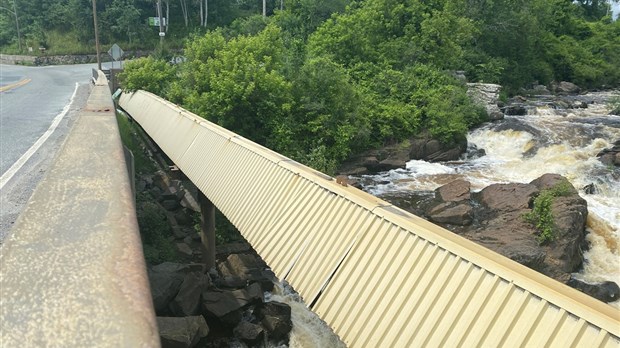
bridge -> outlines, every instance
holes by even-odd
[[[502,347],[620,347],[620,311],[573,289],[355,188],[338,184],[334,179],[226,130],[150,93],[139,91],[121,96],[120,104],[196,186],[241,232],[281,280],[286,280],[297,290],[311,309],[327,322],[349,347]],[[28,285],[42,275],[44,279],[57,277],[56,268],[45,270],[46,261],[61,257],[66,250],[50,251],[49,259],[35,260],[34,271],[19,258],[37,253],[39,235],[28,232],[34,223],[27,216],[18,220],[14,235],[29,234],[27,244],[16,237],[9,242],[0,258],[2,339],[32,334],[35,327],[63,328],[62,318],[54,316],[51,323],[36,315],[24,315],[40,301],[49,311],[37,311],[39,315],[55,315],[59,301],[76,298],[89,305],[90,286],[97,289],[108,283],[119,284],[114,271],[99,278],[100,285],[90,284],[72,295],[64,293],[50,301],[46,296],[54,289],[40,283],[25,295]],[[108,324],[86,319],[84,325],[68,326],[72,331],[54,339],[93,335],[102,331],[105,337],[124,337],[139,346],[151,346],[153,333],[152,310],[144,302],[143,262],[137,259],[133,236],[121,261],[129,261],[135,274],[131,288],[140,290],[134,299],[123,291],[112,293],[113,303],[123,300],[132,310],[108,311],[122,319],[136,318],[141,325],[105,331]],[[118,153],[112,160],[121,162]],[[104,248],[121,247],[115,243]],[[112,235],[111,239],[129,237]],[[124,183],[121,189],[130,191]]]

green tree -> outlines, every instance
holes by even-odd
[[[292,106],[291,85],[280,72],[284,47],[280,38],[280,29],[271,25],[255,36],[239,36],[226,41],[221,31],[209,32],[203,37],[196,39],[186,47],[188,62],[182,71],[180,84],[173,88],[173,97],[179,100],[187,107],[200,115],[259,143],[278,148],[283,143],[282,138],[286,132],[280,128],[285,124]]]
[[[168,88],[176,74],[176,69],[171,65],[164,61],[149,57],[128,61],[125,65],[124,71],[119,75],[119,79],[124,90],[129,91],[134,91],[140,89],[148,91],[161,96],[165,96]]]

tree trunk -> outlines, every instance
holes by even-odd
[[[263,8],[262,13],[263,17],[266,17],[266,0],[264,0],[262,1],[263,5]]]
[[[166,0],[166,23],[165,27],[166,27],[165,31],[166,33],[168,32],[170,19],[169,12],[169,0]]]
[[[200,22],[200,26],[204,26],[204,22],[203,9],[203,5],[202,0],[197,1],[199,2]]]
[[[180,0],[180,2],[182,13],[184,19],[184,23],[187,28],[188,25],[188,19],[187,4],[186,0]]]
[[[208,21],[208,0],[205,0],[205,11],[204,16],[205,20],[204,23],[204,27],[207,27]]]

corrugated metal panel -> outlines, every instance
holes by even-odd
[[[320,316],[352,347],[449,346],[562,346],[620,347],[620,312],[613,308],[432,224],[351,187],[342,187],[328,177],[201,119],[148,93],[121,96],[121,106],[141,124],[167,154],[214,204],[233,222],[279,277],[288,280]]]

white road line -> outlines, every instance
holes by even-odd
[[[53,133],[61,121],[68,112],[74,101],[78,88],[78,83],[76,83],[74,91],[69,102],[58,115],[54,118],[52,123],[43,135],[20,157],[0,178],[0,190],[4,187],[7,182],[13,177],[34,154]]]

